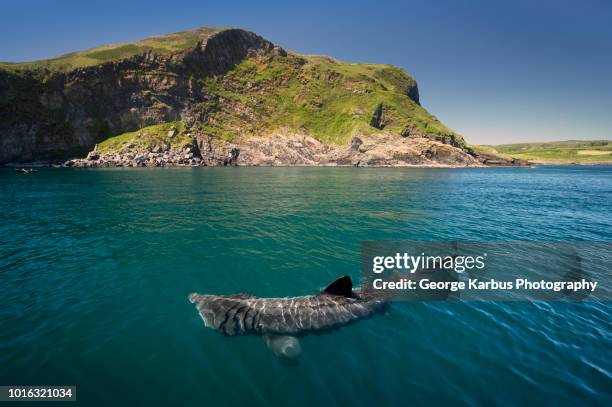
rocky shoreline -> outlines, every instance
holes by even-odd
[[[98,151],[97,146],[84,158],[78,158],[55,164],[53,166],[89,168],[132,167],[188,167],[211,166],[332,166],[355,167],[476,167],[499,166],[522,166],[530,164],[522,160],[508,160],[495,156],[484,155],[445,143],[441,140],[433,140],[426,137],[405,137],[391,134],[363,137],[353,137],[350,146],[336,146],[322,143],[307,135],[276,134],[270,137],[255,137],[240,143],[234,143],[203,136],[194,137],[189,144],[173,147],[157,145],[149,149],[136,151],[132,150],[106,153]]]

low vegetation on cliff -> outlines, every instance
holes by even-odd
[[[347,144],[354,135],[374,134],[381,131],[407,135],[412,134],[432,134],[451,138],[462,144],[463,139],[441,123],[418,104],[415,80],[401,69],[390,65],[356,64],[340,62],[328,57],[318,56],[306,56],[290,53],[284,57],[264,55],[242,61],[225,75],[205,78],[202,85],[211,92],[208,100],[198,106],[206,115],[203,130],[230,141],[238,135],[262,135],[284,128],[303,130],[322,142],[332,144]],[[374,117],[378,108],[383,112],[378,119]],[[410,96],[411,90],[415,95],[415,101]]]
[[[161,124],[149,126],[134,132],[130,132],[110,138],[97,145],[97,151],[102,154],[121,153],[128,151],[141,152],[146,152],[156,150],[167,150],[192,144],[193,140],[190,135],[185,133],[185,125],[181,122],[170,122]]]

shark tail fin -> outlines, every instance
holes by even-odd
[[[352,297],[353,295],[352,289],[353,285],[350,276],[346,275],[339,278],[334,281],[327,286],[323,291],[323,293],[342,296],[347,297]]]

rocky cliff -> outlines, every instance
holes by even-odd
[[[483,165],[487,159],[467,147],[462,137],[446,127],[420,106],[416,81],[401,69],[388,65],[350,64],[319,56],[306,56],[288,52],[253,33],[238,29],[203,29],[151,38],[135,43],[107,46],[70,54],[51,60],[17,64],[0,64],[0,163],[72,159],[66,165],[86,166],[233,165],[373,165],[380,166],[427,165]],[[495,164],[513,164],[500,158]]]

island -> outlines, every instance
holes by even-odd
[[[248,166],[386,166],[465,167],[525,165],[528,161],[468,146],[463,137],[446,126],[420,105],[417,81],[401,68],[386,64],[362,64],[342,62],[326,56],[304,55],[288,51],[254,33],[240,29],[205,28],[153,37],[137,42],[103,46],[42,61],[0,64],[0,164],[41,162],[59,166],[80,167]]]

